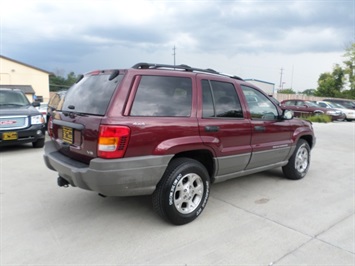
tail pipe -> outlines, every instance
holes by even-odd
[[[65,179],[63,177],[59,176],[57,180],[57,182],[58,186],[63,187],[67,187],[69,186],[69,182]]]

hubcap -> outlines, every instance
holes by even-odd
[[[309,154],[307,149],[306,149],[305,145],[302,145],[298,150],[296,155],[295,162],[295,167],[297,171],[301,173],[305,172],[308,166]]]
[[[179,181],[176,187],[174,194],[174,205],[178,212],[184,214],[188,214],[194,211],[199,205],[202,199],[204,191],[204,187],[203,182],[200,176],[194,173],[189,173],[182,177]]]

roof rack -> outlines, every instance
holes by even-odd
[[[143,63],[138,63],[131,67],[137,69],[156,69],[161,68],[170,69],[177,70],[175,69],[182,70],[192,72],[197,71],[195,72],[200,72],[214,74],[225,76],[236,79],[240,80],[244,80],[243,79],[237,76],[233,76],[221,73],[209,68],[207,69],[194,68],[184,64],[176,65],[163,64]]]

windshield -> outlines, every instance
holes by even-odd
[[[339,108],[346,109],[346,107],[338,103],[330,103],[330,105],[334,108]]]
[[[26,96],[21,92],[20,91],[6,90],[1,90],[0,93],[0,106],[25,106],[30,105],[30,103]]]

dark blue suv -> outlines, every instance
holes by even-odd
[[[39,106],[39,101],[31,104],[22,91],[13,89],[0,88],[0,147],[24,143],[32,143],[34,148],[41,148],[44,146],[45,136],[45,122],[42,114],[34,107]]]

